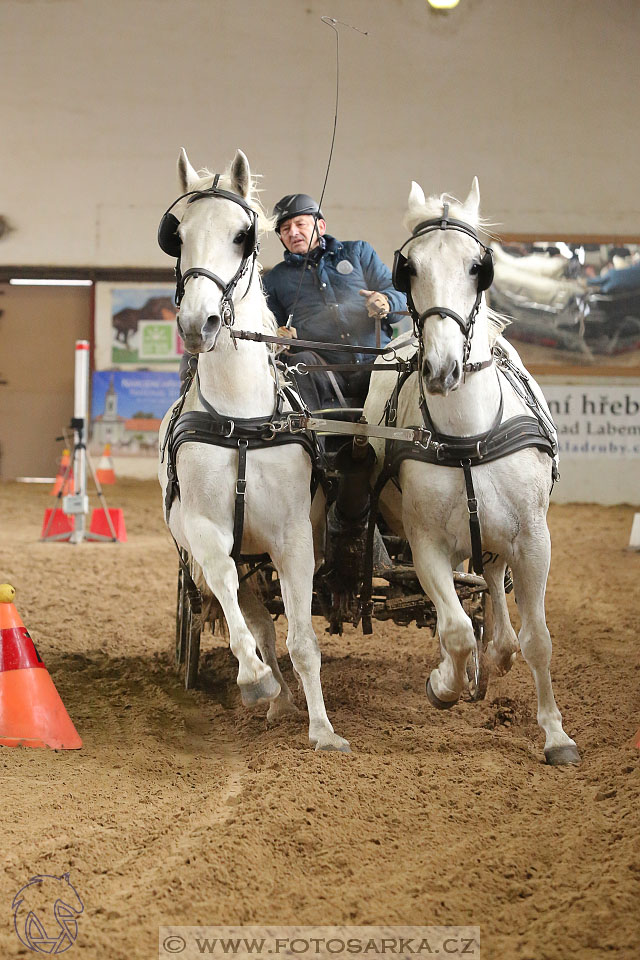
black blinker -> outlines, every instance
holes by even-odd
[[[180,258],[181,248],[181,243],[178,231],[180,222],[172,213],[165,213],[160,222],[158,230],[158,242],[161,249],[168,255],[175,259]]]

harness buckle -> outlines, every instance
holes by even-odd
[[[309,371],[306,369],[301,369],[302,367],[306,367],[306,364],[299,362],[298,364],[287,366],[287,370],[292,372],[296,375],[304,376],[309,374]]]
[[[266,441],[270,441],[274,440],[277,432],[275,424],[271,422],[265,425],[265,427],[268,432],[262,437]]]
[[[237,497],[243,498],[245,497],[247,480],[239,477],[236,481],[235,492]]]
[[[299,412],[294,412],[288,414],[288,428],[292,433],[303,432],[306,427],[306,414]]]
[[[479,440],[476,446],[476,453],[479,459],[482,459],[487,453],[487,445],[485,440]]]
[[[446,454],[445,445],[442,443],[438,443],[436,447],[436,459],[439,461],[444,461]]]
[[[426,450],[429,446],[431,441],[432,436],[431,432],[422,427],[416,429],[415,434],[415,438],[414,442],[421,447]]]
[[[232,436],[235,430],[235,423],[231,418],[228,422],[229,433],[223,434],[224,437],[229,438]]]

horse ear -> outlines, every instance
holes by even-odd
[[[199,180],[197,173],[190,163],[184,148],[182,148],[179,156],[177,165],[179,181],[181,186],[182,192],[185,193],[193,189],[193,185]]]
[[[238,148],[231,166],[231,178],[232,190],[237,193],[245,199],[249,198],[251,182],[251,176],[249,164],[246,155]]]
[[[408,199],[408,211],[410,215],[414,213],[421,213],[426,202],[424,193],[418,182],[412,181],[411,189]]]
[[[480,201],[480,196],[479,185],[477,176],[474,176],[469,194],[466,199],[464,205],[465,209],[477,216],[479,211]]]

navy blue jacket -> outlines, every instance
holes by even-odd
[[[299,338],[336,343],[342,342],[366,346],[375,346],[375,321],[367,315],[366,298],[357,292],[361,289],[379,291],[388,298],[392,312],[406,310],[406,298],[393,288],[390,270],[380,259],[371,245],[364,241],[340,241],[325,234],[325,249],[313,251],[301,278],[305,256],[285,251],[283,260],[267,273],[263,282],[269,305],[275,316],[279,326],[285,325],[292,310],[294,314],[292,322]],[[318,351],[329,362],[342,362],[353,359],[353,354],[340,355],[337,351]],[[386,344],[392,336],[388,318],[382,324],[382,343]],[[356,354],[358,360],[373,360],[370,355]]]

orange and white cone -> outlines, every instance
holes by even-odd
[[[116,478],[113,463],[111,456],[111,445],[107,443],[104,448],[96,473],[96,478],[99,484],[103,485],[108,484],[115,484]]]
[[[53,749],[79,749],[82,743],[45,666],[13,603],[16,590],[9,584],[1,584],[0,589],[0,745],[7,746],[49,747]]]
[[[74,483],[73,470],[70,469],[65,483],[64,479],[66,471],[70,461],[70,451],[64,448],[58,470],[52,490],[50,491],[51,495],[57,496],[64,484],[63,496],[74,492]]]

